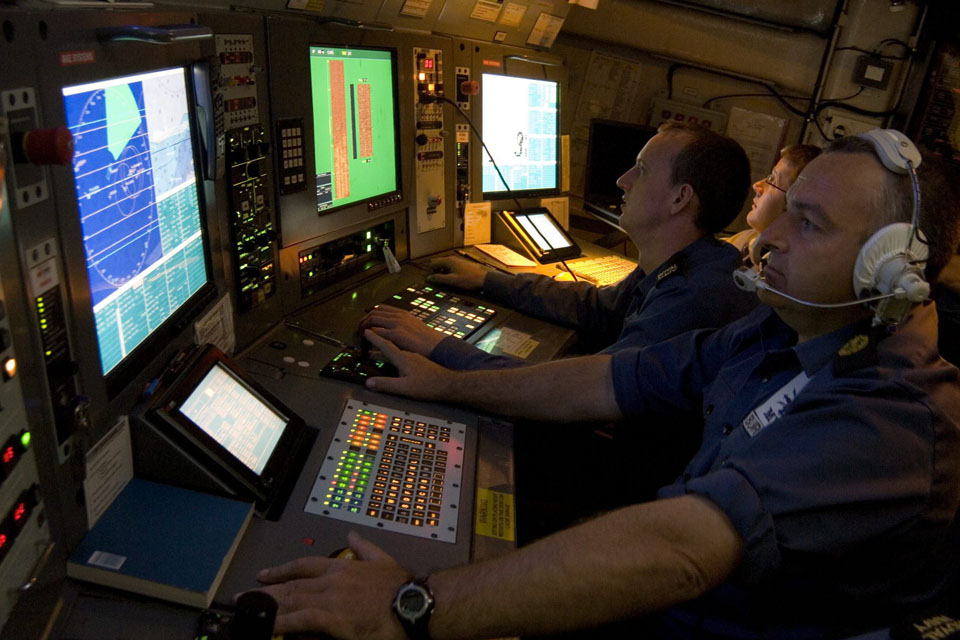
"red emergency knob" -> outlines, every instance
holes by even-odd
[[[72,135],[68,127],[64,126],[50,128],[36,129],[12,135],[14,159],[19,163],[27,162],[37,165],[66,165],[71,163],[74,153],[74,143]]]

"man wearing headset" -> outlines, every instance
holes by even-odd
[[[915,233],[910,180],[899,171],[903,158],[889,160],[904,139],[894,132],[872,132],[874,137],[841,140],[809,164],[788,193],[788,209],[758,240],[770,255],[762,284],[753,283],[764,306],[723,329],[694,331],[651,347],[503,371],[450,372],[369,332],[367,337],[399,367],[400,378],[371,378],[370,388],[422,398],[453,400],[506,414],[560,422],[588,418],[633,420],[637,428],[688,412],[702,416],[703,444],[680,478],[660,491],[658,500],[617,509],[493,560],[440,571],[416,579],[371,543],[350,534],[359,561],[306,558],[263,571],[258,577],[279,603],[276,631],[319,630],[346,638],[479,638],[552,633],[632,618],[656,628],[656,638],[839,638],[891,623],[914,605],[931,601],[948,581],[956,538],[954,519],[960,499],[960,374],[936,354],[936,308],[909,299],[922,297],[924,285],[918,266],[926,256],[926,276],[932,282],[958,243],[956,205],[924,207]],[[870,308],[850,302],[868,279],[862,298],[893,292]],[[907,171],[920,159],[908,153]],[[883,165],[874,147],[887,154]]]

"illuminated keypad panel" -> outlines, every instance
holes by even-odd
[[[407,310],[429,327],[441,333],[462,339],[468,337],[485,322],[495,315],[496,310],[481,304],[477,304],[427,285],[406,287],[384,303]]]
[[[452,543],[456,543],[465,433],[466,425],[369,404],[349,399],[345,408],[305,508],[305,512],[405,534]]]

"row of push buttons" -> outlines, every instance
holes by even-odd
[[[468,336],[494,314],[496,310],[480,305],[473,305],[457,296],[450,296],[429,286],[424,286],[420,288],[408,287],[403,291],[393,296],[393,300],[398,301],[400,305],[408,307],[409,312],[423,321],[429,327],[441,333],[462,339]]]
[[[374,486],[366,512],[368,516],[419,526],[438,527],[442,500],[448,453],[443,450],[437,450],[432,443],[419,446],[411,444],[406,438],[393,434],[387,434],[386,443],[375,477]]]
[[[357,514],[363,503],[371,472],[381,441],[387,418],[386,414],[372,412],[361,408],[355,416],[347,440],[348,446],[340,455],[335,472],[323,504],[334,509],[345,509]]]
[[[366,511],[368,516],[420,526],[438,526],[448,457],[447,451],[437,449],[435,444],[404,437],[410,435],[430,440],[449,442],[450,428],[394,416],[392,420],[380,460]],[[358,513],[363,506],[388,416],[361,409],[357,413],[347,439],[348,446],[341,454],[323,504],[327,507]]]
[[[441,442],[450,442],[450,428],[446,426],[440,426],[420,421],[396,417],[391,421],[390,431],[407,435],[413,435],[421,439],[438,440]]]
[[[347,401],[304,509],[308,513],[367,527],[449,543],[457,543],[458,524],[468,513],[461,508],[461,490],[471,490],[463,486],[464,462],[467,428],[465,424],[351,400]]]

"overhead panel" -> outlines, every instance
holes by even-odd
[[[780,0],[660,0],[666,3],[697,8],[730,16],[759,21],[778,26],[812,31],[824,35],[828,34],[831,28],[838,0],[795,0],[791,2],[784,2]]]

